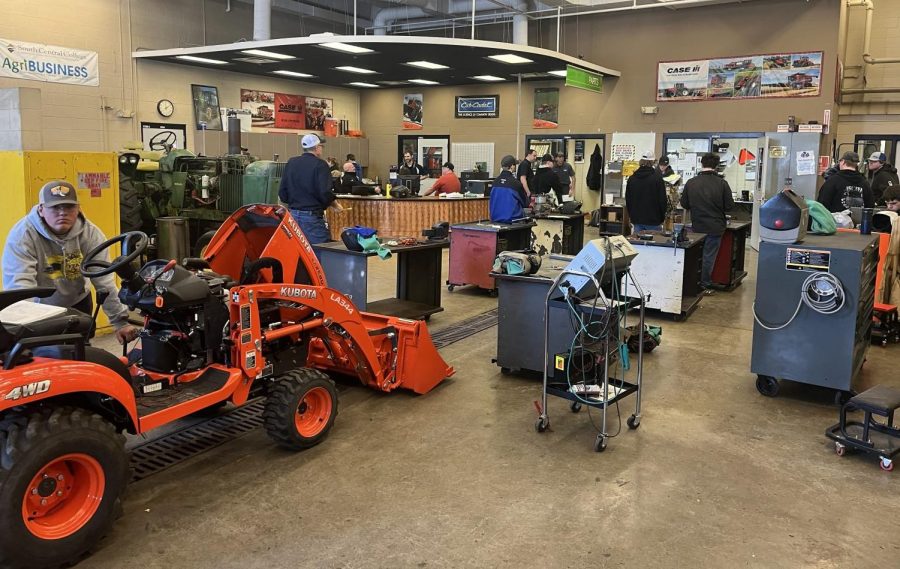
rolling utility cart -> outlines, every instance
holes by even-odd
[[[494,261],[499,252],[529,249],[531,242],[531,231],[535,224],[530,221],[518,222],[510,224],[482,221],[453,225],[450,228],[449,277],[446,284],[449,291],[453,291],[456,286],[473,285],[489,291],[492,295],[496,295],[496,283],[491,274]]]
[[[711,276],[712,282],[725,290],[730,291],[740,286],[741,282],[748,274],[745,270],[745,257],[746,235],[751,225],[750,221],[739,221],[729,220],[722,236],[721,244]]]
[[[584,324],[585,301],[580,302],[581,308],[575,308],[572,296],[562,298],[572,309],[574,319],[581,327],[566,353],[552,354],[550,348],[550,310],[556,296],[556,303],[562,294],[559,286],[566,277],[581,277],[593,283],[595,291],[601,291],[600,283],[594,275],[579,271],[564,269],[554,279],[544,299],[544,314],[543,355],[545,363],[553,357],[553,379],[549,376],[548,365],[544,365],[542,395],[538,418],[535,423],[535,430],[540,433],[546,431],[550,424],[548,409],[548,396],[552,395],[570,401],[570,411],[577,413],[584,406],[601,409],[600,428],[593,447],[596,452],[605,451],[610,435],[608,429],[608,408],[631,394],[635,394],[635,411],[627,420],[628,428],[634,430],[640,426],[641,414],[643,340],[638,341],[636,378],[633,383],[625,380],[625,368],[620,377],[611,376],[612,361],[627,356],[627,348],[620,335],[620,312],[639,307],[639,330],[644,329],[644,293],[628,271],[622,273],[621,283],[626,287],[633,286],[637,296],[625,296],[625,301],[607,300],[602,292],[597,293],[587,307],[590,312],[588,323]],[[584,344],[577,351],[574,347],[579,336],[593,340]]]

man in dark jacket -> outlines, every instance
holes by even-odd
[[[693,230],[705,235],[701,274],[701,286],[707,294],[712,294],[712,283],[711,276],[720,247],[722,237],[727,225],[726,212],[733,208],[734,202],[730,186],[716,171],[720,159],[718,154],[708,153],[701,157],[701,170],[698,175],[688,181],[685,185],[680,204],[690,212]]]
[[[532,181],[534,177],[532,166],[537,157],[535,148],[529,148],[524,159],[519,163],[516,175],[521,185],[524,189],[526,195],[530,200],[530,195],[534,190],[532,187]]]
[[[532,193],[538,195],[549,193],[552,190],[556,194],[558,203],[562,203],[563,188],[559,178],[553,168],[554,163],[552,155],[546,154],[541,157],[541,163],[532,181],[530,182]]]
[[[635,233],[647,231],[660,231],[666,214],[667,206],[667,198],[665,184],[658,169],[654,168],[655,158],[652,151],[644,153],[639,163],[639,168],[628,178],[625,195],[626,207]]]
[[[516,219],[524,217],[524,208],[527,202],[526,193],[521,183],[513,172],[518,162],[512,155],[505,155],[501,161],[501,172],[493,183],[489,200],[489,215],[491,221],[509,223]]]
[[[828,178],[820,188],[817,201],[823,204],[830,212],[835,213],[848,210],[852,207],[874,207],[874,201],[871,188],[863,175],[857,170],[859,162],[859,156],[856,152],[848,151],[843,154],[839,162],[839,170]]]
[[[336,198],[332,186],[332,179],[328,165],[321,157],[323,140],[315,134],[306,134],[301,140],[303,155],[292,157],[286,164],[279,188],[279,200],[287,205],[308,241],[312,244],[322,243],[330,240],[330,233],[323,214]]]
[[[886,161],[886,155],[882,152],[875,152],[869,156],[868,160],[869,180],[875,204],[884,205],[883,194],[888,187],[896,186],[900,186],[896,168]]]

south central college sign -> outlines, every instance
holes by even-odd
[[[499,95],[488,95],[486,96],[456,96],[456,118],[499,118]]]
[[[89,86],[99,86],[98,54],[94,52],[56,46],[15,41],[0,38],[0,77]]]

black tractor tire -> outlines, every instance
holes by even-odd
[[[203,258],[206,248],[209,244],[217,231],[207,231],[199,237],[193,248],[193,256],[197,258]]]
[[[141,194],[130,179],[121,182],[119,187],[120,195],[120,229],[122,233],[133,231],[142,231],[143,227]]]
[[[324,440],[333,425],[338,412],[338,394],[334,381],[321,371],[309,368],[297,368],[279,377],[270,389],[263,414],[264,425],[269,437],[281,446],[293,450],[302,450],[313,446]]]
[[[70,407],[57,407],[9,417],[0,422],[0,567],[56,567],[77,562],[106,534],[121,511],[121,499],[130,475],[129,462],[124,447],[125,439],[114,426],[99,415],[86,410]],[[38,504],[42,499],[47,505]]]

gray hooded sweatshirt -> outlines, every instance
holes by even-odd
[[[71,230],[64,236],[54,234],[39,215],[35,206],[27,215],[13,226],[8,235],[2,258],[2,283],[5,290],[50,286],[57,289],[53,295],[35,301],[62,307],[72,307],[89,294],[88,279],[81,274],[80,265],[85,254],[106,240],[101,230],[80,214]],[[128,311],[116,295],[118,289],[113,274],[93,279],[94,288],[110,290],[110,294],[102,307],[110,321],[117,329],[127,324]],[[102,254],[101,259],[108,260],[108,254]]]

